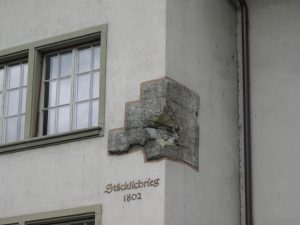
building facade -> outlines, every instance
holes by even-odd
[[[25,224],[148,225],[232,225],[245,224],[246,205],[245,201],[243,129],[243,61],[241,8],[238,1],[221,0],[49,0],[0,0],[0,143],[0,224]],[[297,131],[300,127],[297,119],[300,112],[298,101],[300,77],[298,73],[300,2],[293,0],[249,0],[249,64],[251,93],[252,163],[252,193],[253,225],[299,225],[300,217],[298,211],[299,200],[298,147]]]

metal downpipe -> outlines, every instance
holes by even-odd
[[[243,115],[244,137],[244,160],[245,166],[244,164],[245,182],[245,225],[253,225],[253,216],[252,193],[252,170],[251,137],[251,110],[250,87],[249,64],[249,21],[248,6],[246,0],[238,0],[241,7],[241,12],[242,46],[242,54],[243,88]]]

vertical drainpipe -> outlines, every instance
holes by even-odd
[[[248,8],[246,0],[238,0],[241,7],[241,14],[242,52],[243,89],[243,116],[244,138],[244,165],[245,187],[245,225],[253,225],[253,220],[252,189],[252,164],[251,160],[252,156],[251,151],[251,110],[250,87],[249,64],[249,21]]]

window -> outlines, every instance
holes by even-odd
[[[25,119],[26,103],[27,84],[28,70],[28,64],[26,60],[21,60],[15,62],[4,64],[0,67],[0,130],[1,138],[0,143],[6,143],[23,140],[24,138]]]
[[[43,89],[43,95],[40,112],[41,121],[40,123],[42,134],[45,135],[60,133],[80,129],[94,127],[98,127],[99,95],[100,63],[100,47],[98,42],[96,42],[74,48],[50,53],[45,55],[44,62],[44,71],[42,91]]]
[[[61,218],[47,219],[43,219],[36,221],[29,221],[24,224],[27,225],[44,225],[48,224],[55,225],[95,225],[95,217],[94,213],[90,213],[90,214],[79,215],[60,217]]]
[[[55,211],[33,214],[7,218],[0,219],[0,225],[7,225],[11,224],[18,225],[49,225],[47,224],[56,225],[101,225],[101,205],[93,205],[91,206],[86,206],[77,208]]]
[[[106,47],[106,39],[107,25],[102,25],[74,32],[5,50],[0,51],[0,154],[7,152],[23,150],[86,138],[103,136],[104,118]]]

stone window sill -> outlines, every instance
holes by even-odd
[[[11,143],[0,145],[0,154],[5,154],[15,152],[28,150],[47,146],[56,145],[69,142],[85,139],[96,137],[103,136],[102,128],[100,127],[97,127],[93,128],[83,129],[66,133],[64,133],[53,135],[38,137],[33,138],[18,142]]]

